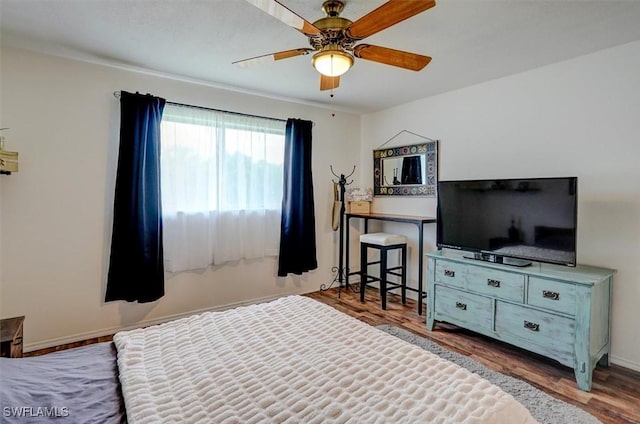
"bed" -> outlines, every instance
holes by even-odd
[[[438,423],[535,423],[528,411],[512,397],[479,376],[420,348],[374,328],[331,307],[306,297],[290,296],[267,303],[238,308],[222,312],[210,312],[143,329],[121,332],[114,336],[117,358],[116,389],[119,381],[128,423],[194,422],[219,423],[322,423],[326,422],[347,423],[425,422]],[[75,409],[69,406],[69,422],[78,422]],[[113,422],[125,419],[123,413],[107,417]],[[14,393],[11,403],[22,405],[18,395]],[[112,381],[103,392],[113,393],[114,386]],[[4,360],[18,362],[36,359]]]

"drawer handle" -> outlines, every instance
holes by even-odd
[[[19,337],[18,337],[13,340],[13,344],[16,345],[20,345],[22,343],[23,337],[21,336]]]
[[[455,271],[446,269],[444,271],[444,275],[448,277],[454,277],[455,275]]]
[[[462,303],[460,302],[456,302],[456,308],[463,310],[466,310],[467,308],[467,304]]]
[[[555,300],[559,300],[559,294],[560,293],[551,291],[543,290],[543,297],[548,299]]]
[[[498,288],[500,287],[501,283],[499,280],[492,279],[488,279],[487,281],[487,285]]]
[[[535,332],[539,331],[539,324],[538,324],[524,320],[524,328]]]

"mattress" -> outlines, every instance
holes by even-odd
[[[114,336],[121,382],[128,420],[131,424],[170,422],[193,423],[326,423],[405,423],[418,422],[441,423],[535,423],[530,413],[509,394],[475,374],[420,348],[374,328],[331,307],[306,297],[290,296],[272,302],[220,312],[210,312],[143,329],[121,332]]]

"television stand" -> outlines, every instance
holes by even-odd
[[[510,266],[521,267],[526,267],[532,265],[531,261],[502,256],[490,253],[479,252],[481,253],[474,253],[472,257],[468,255],[462,256],[466,259],[478,260],[488,262],[501,264]]]

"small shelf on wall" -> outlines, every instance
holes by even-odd
[[[0,175],[11,175],[12,172],[18,172],[18,153],[4,150],[4,142],[5,140],[3,136],[0,136]],[[1,128],[0,130],[5,130],[9,128]]]

